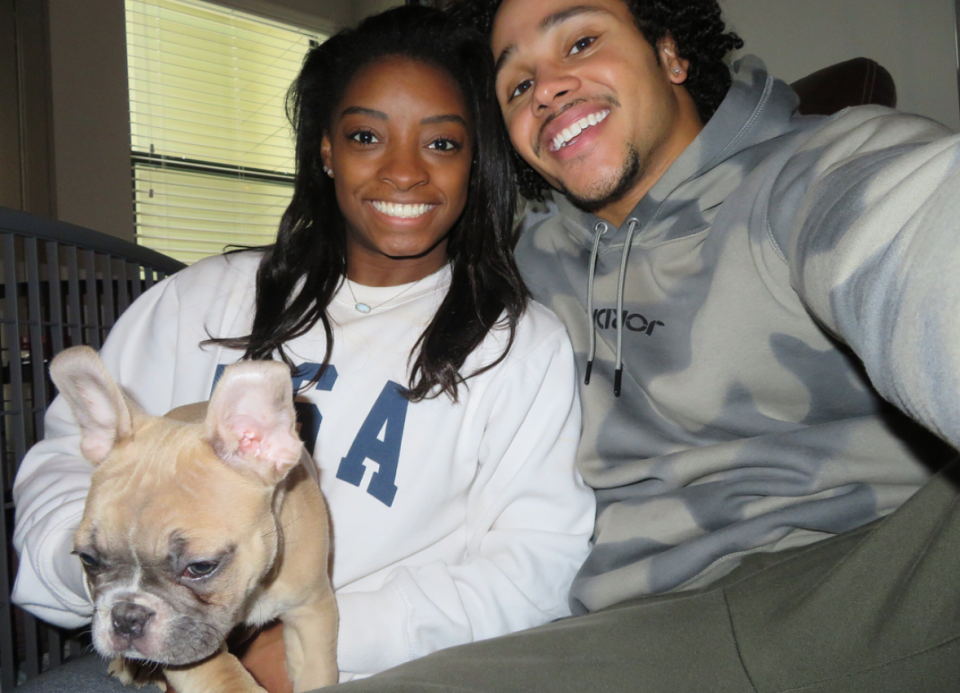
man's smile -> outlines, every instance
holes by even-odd
[[[597,125],[609,116],[613,107],[619,106],[617,98],[607,95],[599,97],[576,99],[565,105],[556,113],[546,117],[539,130],[535,150],[538,157],[542,151],[557,152],[569,145],[585,131]]]
[[[592,113],[587,116],[582,118],[563,130],[555,136],[551,142],[550,147],[550,151],[556,151],[565,146],[573,139],[577,137],[583,131],[603,121],[610,114],[610,109],[605,109],[597,113]]]

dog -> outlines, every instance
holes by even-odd
[[[261,625],[277,618],[282,620],[288,672],[297,693],[338,682],[336,651],[338,615],[328,570],[329,522],[314,466],[297,435],[290,370],[278,362],[242,362],[226,367],[209,402],[183,406],[162,417],[148,415],[121,392],[91,347],[75,347],[64,351],[51,362],[51,376],[80,426],[82,455],[95,466],[82,520],[74,538],[74,552],[79,556],[94,606],[92,633],[95,650],[112,661],[110,672],[130,684],[138,662],[159,663],[168,682],[180,693],[264,691],[224,645],[227,634],[238,624]]]

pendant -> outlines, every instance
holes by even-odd
[[[355,309],[359,312],[363,314],[367,314],[371,312],[372,307],[365,303],[359,302],[355,304]]]

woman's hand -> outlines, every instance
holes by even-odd
[[[257,632],[258,633],[247,641],[243,635],[239,644],[234,640],[230,651],[236,655],[258,683],[270,693],[292,693],[293,686],[286,672],[284,643],[283,638],[283,626],[280,621]],[[175,688],[167,681],[167,693],[177,693]]]
[[[278,622],[263,629],[250,641],[238,655],[242,664],[253,676],[256,681],[270,693],[293,693],[293,685],[288,676],[286,668],[285,648],[283,638],[283,624]]]

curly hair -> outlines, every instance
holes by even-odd
[[[694,102],[702,122],[706,123],[717,109],[731,86],[732,77],[725,59],[729,52],[743,47],[743,41],[736,33],[727,31],[717,0],[623,0],[633,16],[636,25],[650,45],[654,46],[667,35],[672,36],[679,57],[690,62],[684,86]],[[503,0],[453,0],[446,5],[459,21],[473,25],[489,38],[495,16]],[[549,187],[545,180],[514,152],[517,183],[522,195],[530,199],[542,199],[542,190]]]

